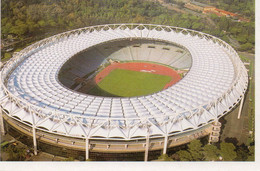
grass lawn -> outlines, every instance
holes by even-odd
[[[163,90],[164,86],[171,81],[171,77],[169,76],[155,74],[143,72],[133,71],[120,69],[116,69],[112,71],[111,71],[108,76],[107,76],[100,82],[98,84],[99,89],[101,89],[105,92],[110,94],[114,96],[126,97],[141,96],[150,94]],[[97,88],[94,89],[97,90]]]

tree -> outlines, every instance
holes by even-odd
[[[192,161],[192,157],[190,153],[187,151],[185,150],[181,150],[175,153],[178,155],[178,156],[181,162],[182,161]]]
[[[8,22],[5,24],[2,23],[1,26],[2,31],[1,29],[2,32],[2,35],[7,34],[9,33],[11,28],[12,28],[12,23]]]
[[[4,56],[4,58],[11,58],[12,55],[9,53],[5,53]]]
[[[19,25],[18,25],[11,27],[9,33],[12,33],[19,36],[19,37],[25,34],[28,30],[28,28],[26,24],[21,24]]]
[[[28,20],[27,19],[26,23],[28,27],[29,31],[30,32],[32,32],[36,31],[39,26],[39,25],[32,21]]]
[[[200,31],[204,28],[204,25],[202,23],[194,22],[192,26],[192,29]]]
[[[42,27],[46,26],[46,22],[44,20],[40,20],[39,22],[38,20],[38,24]]]
[[[255,161],[255,146],[250,146],[249,149],[249,155],[247,159],[247,161]]]
[[[240,34],[242,31],[243,30],[239,27],[232,27],[230,30],[231,34],[236,35]]]
[[[210,16],[214,21],[218,22],[220,19],[217,15],[213,13],[214,14],[210,14]]]
[[[243,51],[251,50],[253,47],[254,46],[250,43],[244,43],[246,44],[242,44],[240,47],[240,50]]]
[[[190,21],[186,20],[182,21],[184,22],[179,23],[179,26],[185,28],[189,28],[190,30],[191,26],[192,26]]]
[[[2,39],[11,33],[16,34],[20,39],[37,35],[42,35],[36,37],[34,40],[42,37],[45,33],[58,32],[62,32],[70,29],[83,27],[93,25],[128,22],[146,23],[150,23],[176,26],[198,30],[218,37],[227,40],[225,36],[231,34],[243,45],[241,50],[249,50],[254,48],[255,27],[254,18],[254,1],[252,0],[244,1],[246,0],[220,0],[221,3],[216,3],[217,7],[221,9],[230,8],[231,11],[249,15],[246,17],[251,19],[251,22],[233,22],[232,19],[224,17],[220,17],[215,14],[211,14],[210,17],[198,17],[194,15],[177,13],[162,6],[158,3],[147,1],[140,3],[140,0],[109,0],[111,1],[101,0],[97,1],[91,0],[86,1],[72,0],[67,0],[63,1],[59,0],[49,0],[45,1],[35,0],[3,0],[1,8],[3,12],[1,17],[2,31]],[[177,0],[169,0],[182,6],[184,3]],[[229,1],[228,3],[224,3],[223,1]],[[209,4],[210,4],[214,1],[211,0]]]
[[[202,160],[203,159],[202,146],[202,142],[201,144],[200,140],[193,140],[193,142],[192,140],[188,146],[188,151],[189,151],[191,155],[193,160],[196,161]]]
[[[18,147],[16,146],[18,145],[14,145],[12,144],[8,146],[6,151],[8,154],[8,160],[11,161],[24,161],[26,158],[26,149]]]
[[[220,154],[224,161],[233,161],[237,156],[236,152],[235,151],[235,147],[232,143],[228,143],[222,142],[220,145]]]
[[[173,161],[173,159],[166,154],[162,154],[162,155],[158,157],[158,160],[165,161]]]
[[[237,156],[235,160],[238,161],[246,161],[248,158],[248,153],[249,153],[247,148],[244,146],[239,146],[237,152],[236,150]]]
[[[141,23],[145,21],[145,17],[144,17],[139,14],[138,13],[134,19],[133,17],[133,22],[136,23]]]
[[[243,44],[247,42],[247,38],[248,36],[244,34],[241,35],[241,33],[237,38],[237,40],[240,41],[238,42]]]
[[[208,144],[203,147],[203,151],[204,157],[206,161],[214,161],[218,160],[219,150],[215,145]]]

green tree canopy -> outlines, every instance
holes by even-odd
[[[248,147],[241,146],[239,147],[238,147],[237,151],[236,149],[237,157],[234,159],[237,161],[246,161],[248,159],[249,151],[247,148]]]
[[[230,161],[234,160],[237,156],[237,155],[235,151],[235,146],[231,143],[222,142],[220,145],[220,154],[224,161]]]
[[[193,142],[192,140],[188,146],[188,150],[190,153],[192,157],[192,160],[197,161],[201,160],[203,159],[202,146],[202,142],[201,144],[200,140],[193,140]]]
[[[18,147],[12,144],[8,146],[6,151],[8,154],[8,160],[11,161],[24,161],[26,156],[26,150],[23,148]]]
[[[10,0],[3,0],[1,6],[2,13],[1,20],[2,39],[6,38],[8,34],[14,34],[21,39],[27,37],[37,37],[34,39],[42,39],[42,36],[49,36],[53,34],[87,26],[114,23],[123,23],[128,22],[156,24],[170,25],[174,26],[187,28],[205,32],[225,40],[227,36],[238,41],[243,45],[240,50],[251,51],[251,46],[255,47],[254,38],[255,34],[254,11],[254,1],[250,0],[246,1],[230,0],[231,5],[228,5],[229,2],[225,2],[225,0],[220,0],[221,4],[216,0],[209,0],[213,2],[223,9],[227,7],[233,8],[229,10],[244,13],[250,16],[251,22],[237,22],[232,20],[232,18],[220,17],[214,14],[200,17],[187,13],[181,13],[165,8],[157,2],[137,0],[101,0],[97,1],[93,0],[84,1],[76,0]],[[177,4],[181,2],[174,0]]]
[[[251,43],[244,43],[246,44],[242,44],[240,48],[241,51],[245,51],[250,50],[254,47],[253,46]]]
[[[181,150],[175,153],[178,155],[178,156],[181,162],[182,161],[192,161],[192,159],[193,159],[191,155],[188,151],[184,150]]]
[[[254,161],[255,159],[255,146],[250,146],[249,149],[249,155],[247,161]]]
[[[166,154],[161,154],[163,155],[159,156],[158,160],[165,161],[173,161],[173,159]]]
[[[215,161],[219,159],[218,154],[219,156],[219,149],[214,145],[208,144],[204,146],[203,149],[203,154],[206,161]]]

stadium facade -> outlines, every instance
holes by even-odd
[[[89,152],[127,153],[132,152],[145,152],[145,160],[148,161],[148,151],[162,149],[163,153],[167,153],[167,148],[185,143],[197,138],[209,135],[211,140],[219,119],[230,111],[242,101],[248,85],[248,77],[246,69],[235,50],[225,42],[213,36],[192,30],[169,26],[145,24],[112,24],[87,27],[70,31],[56,35],[33,44],[16,54],[6,63],[1,66],[1,85],[0,89],[1,111],[1,131],[5,132],[4,123],[27,135],[32,136],[35,153],[37,155],[37,142],[41,141],[56,146],[62,146],[73,149],[86,151],[86,159],[89,159]],[[162,91],[145,96],[135,97],[103,97],[85,94],[70,89],[61,82],[58,77],[61,69],[73,56],[84,53],[93,47],[105,44],[114,44],[119,41],[129,42],[129,49],[124,46],[114,48],[108,55],[101,52],[105,61],[107,57],[118,60],[125,60],[157,62],[177,68],[189,70],[185,77],[172,86]],[[172,47],[163,48],[168,44],[173,44],[187,51],[186,55],[171,55],[173,52],[167,54],[164,52]],[[141,50],[135,50],[131,42],[138,40],[149,41],[147,46],[140,44]],[[149,48],[153,55],[147,55],[145,48]],[[91,57],[95,58],[96,53],[91,53]],[[152,41],[161,43],[155,43],[151,49]],[[130,59],[121,59],[123,53],[126,58]]]

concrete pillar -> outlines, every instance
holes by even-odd
[[[240,119],[241,113],[242,112],[242,108],[244,100],[244,96],[243,94],[240,104],[240,106],[238,114],[238,119]]]
[[[90,159],[89,158],[89,139],[87,137],[85,141],[86,141],[86,160]]]
[[[4,125],[2,112],[2,108],[0,108],[0,126],[1,134],[4,135],[5,135],[6,132],[5,131]]]
[[[168,137],[169,136],[165,135],[164,143],[163,154],[166,154],[167,152],[167,147],[168,141]]]
[[[148,161],[149,145],[149,130],[146,137],[146,141],[145,152],[145,156],[144,160],[145,162]]]
[[[37,146],[36,135],[36,131],[35,126],[32,127],[33,131],[33,141],[34,151],[34,155],[37,155]]]

